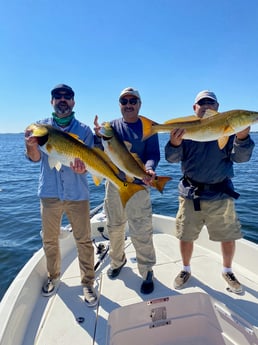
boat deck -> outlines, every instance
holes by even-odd
[[[185,288],[177,291],[173,287],[173,280],[182,267],[178,241],[174,236],[174,218],[153,215],[154,232],[154,243],[156,251],[157,263],[154,268],[154,280],[155,288],[152,294],[146,295],[140,293],[141,280],[137,267],[134,248],[128,236],[125,246],[127,262],[117,279],[110,280],[106,273],[111,260],[107,254],[96,271],[96,287],[99,294],[99,299],[97,307],[89,308],[83,300],[78,261],[71,232],[61,241],[62,255],[62,273],[60,286],[56,294],[48,298],[41,296],[41,287],[46,277],[45,258],[42,249],[36,253],[15,279],[0,305],[0,315],[2,326],[0,330],[0,345],[84,345],[125,345],[129,344],[168,345],[235,345],[258,344],[258,273],[257,269],[258,255],[257,245],[244,240],[238,241],[233,270],[245,289],[240,296],[226,290],[227,286],[221,274],[221,263],[220,244],[207,240],[207,232],[205,228],[196,242],[191,263],[192,276]],[[211,297],[211,302],[216,301],[222,308],[219,317],[225,325],[223,331],[213,316],[218,312],[206,313],[201,309],[208,304],[199,299],[199,294]],[[97,229],[105,226],[104,217],[100,214],[92,223],[92,230],[97,241],[108,245],[108,241],[102,240]],[[145,328],[149,330],[151,322],[156,316],[160,314],[160,318],[152,324],[156,327],[154,332],[143,333],[138,341],[135,337],[137,332],[141,332],[139,318],[146,323]],[[213,333],[213,338],[208,341],[197,337],[201,325],[209,337]],[[152,304],[157,306],[150,321],[149,308]],[[113,324],[108,317],[118,313]],[[217,323],[214,328],[211,324],[213,318]],[[167,327],[159,327],[164,320]],[[232,332],[232,328],[240,329],[240,332]],[[175,336],[180,327],[181,331],[178,337]],[[189,334],[187,338],[182,337],[182,333]],[[219,338],[214,330],[219,331]],[[120,315],[119,310],[125,311]],[[96,263],[99,258],[96,254]],[[187,314],[189,318],[183,318]],[[196,305],[198,299],[200,304]]]
[[[76,256],[63,274],[58,292],[55,296],[49,298],[40,297],[39,304],[41,304],[45,314],[34,344],[41,345],[51,344],[70,345],[76,340],[76,344],[106,344],[107,319],[110,313],[116,308],[134,303],[156,299],[161,297],[200,292],[205,292],[224,304],[233,311],[242,316],[253,325],[258,326],[258,288],[257,274],[253,274],[241,267],[234,265],[234,272],[245,288],[245,292],[241,295],[237,295],[226,290],[226,283],[221,275],[221,256],[212,254],[209,250],[196,245],[192,261],[192,276],[186,288],[179,290],[173,290],[173,280],[180,270],[182,265],[179,250],[178,242],[173,236],[166,234],[155,234],[154,239],[157,258],[157,264],[154,269],[155,279],[155,291],[149,295],[140,294],[140,286],[142,281],[138,273],[135,257],[135,251],[130,239],[126,240],[126,250],[127,263],[116,280],[111,280],[107,277],[106,272],[109,266],[109,256],[97,270],[97,288],[100,296],[98,306],[94,308],[88,308],[83,300],[79,274],[77,257]],[[41,316],[36,315],[32,318],[35,325],[32,329],[37,329],[38,320]],[[31,344],[28,339],[24,344]],[[35,335],[29,334],[30,339]]]

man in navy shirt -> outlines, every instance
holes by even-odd
[[[211,240],[221,242],[223,262],[222,276],[228,284],[231,291],[238,293],[242,292],[242,286],[232,271],[232,263],[235,251],[235,240],[241,238],[240,224],[235,210],[234,199],[240,195],[234,191],[231,179],[234,175],[233,170],[233,162],[245,162],[249,160],[255,145],[249,135],[250,127],[230,137],[225,147],[221,151],[217,141],[201,142],[183,139],[184,128],[171,130],[170,139],[165,147],[165,158],[172,163],[181,162],[183,177],[179,184],[179,207],[176,219],[176,234],[180,242],[180,248],[183,264],[182,270],[175,279],[174,288],[179,289],[185,286],[191,275],[190,262],[193,250],[193,242],[197,239],[202,227],[206,225]],[[208,109],[217,111],[219,106],[216,95],[212,91],[204,90],[197,94],[193,107],[197,117],[202,118]]]
[[[144,294],[148,294],[152,292],[154,288],[152,269],[156,262],[156,258],[153,243],[152,210],[149,187],[155,177],[155,170],[160,159],[158,136],[155,135],[142,142],[142,123],[138,115],[141,105],[141,98],[139,92],[133,88],[129,87],[122,90],[119,99],[119,104],[122,117],[111,121],[111,125],[117,136],[120,140],[130,145],[130,152],[138,154],[137,155],[145,165],[145,171],[151,176],[143,180],[135,179],[134,183],[145,185],[145,189],[136,193],[127,203],[125,209],[122,205],[117,188],[111,182],[106,182],[106,192],[104,204],[105,211],[107,218],[107,226],[109,234],[111,266],[107,273],[110,279],[116,278],[127,261],[124,250],[125,242],[125,229],[127,220],[132,242],[135,248],[138,269],[143,279],[140,290]],[[97,135],[99,126],[95,120],[95,131]],[[125,179],[125,175],[121,172],[120,177]]]

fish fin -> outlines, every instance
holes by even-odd
[[[139,115],[139,118],[142,119],[147,122],[150,122],[154,125],[158,125],[159,123],[152,120],[142,115]]]
[[[143,141],[152,136],[155,132],[153,130],[153,125],[159,124],[141,115],[139,115],[140,120],[141,119],[143,131],[142,141]]]
[[[215,110],[209,109],[208,108],[205,112],[203,117],[201,118],[206,118],[217,115],[218,114],[220,113]]]
[[[223,136],[225,137],[222,137],[218,139],[218,145],[220,149],[223,149],[226,145],[229,139],[229,137],[227,136]]]
[[[123,207],[125,207],[128,201],[133,195],[139,191],[144,190],[146,191],[145,187],[142,185],[131,183],[127,183],[125,182],[122,187],[119,188],[119,191],[120,197]]]
[[[100,185],[103,179],[103,178],[98,176],[92,175],[92,179],[93,179],[95,185],[98,186]]]
[[[192,122],[196,122],[200,121],[200,117],[199,119],[196,115],[191,115],[189,116],[188,116],[172,119],[164,122],[164,124],[168,124],[179,123]]]
[[[60,171],[60,170],[62,166],[63,165],[59,162],[57,162],[55,166],[56,170],[59,171]]]
[[[75,133],[66,132],[68,135],[80,142],[84,144],[85,146],[85,142],[80,139],[78,135],[74,134]]]
[[[129,152],[131,151],[132,145],[130,142],[126,141],[124,141],[124,144]]]
[[[156,177],[152,184],[152,187],[156,188],[160,193],[162,193],[167,182],[173,179],[171,177],[161,176],[156,176]]]
[[[48,156],[48,161],[50,168],[51,169],[56,168],[57,171],[61,171],[60,170],[62,166],[62,164],[58,161],[52,157],[50,156]]]
[[[226,135],[227,136],[231,135],[235,133],[235,129],[231,126],[229,125],[224,128],[224,132]]]
[[[223,149],[226,145],[229,139],[229,135],[231,135],[235,132],[233,127],[232,127],[229,125],[225,127],[224,132],[225,136],[222,137],[218,139],[218,144],[220,149]]]

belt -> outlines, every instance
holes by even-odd
[[[240,194],[234,191],[232,187],[229,183],[230,180],[227,178],[225,179],[221,182],[213,184],[210,184],[200,183],[191,179],[185,175],[182,178],[183,185],[186,187],[190,187],[191,195],[193,199],[194,207],[195,211],[199,211],[201,210],[200,205],[200,196],[203,191],[207,191],[222,192],[236,199],[240,196]]]

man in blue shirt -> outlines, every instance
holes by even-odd
[[[78,251],[78,257],[85,301],[89,307],[97,304],[97,295],[93,286],[95,277],[94,266],[94,250],[91,239],[91,233],[89,211],[89,190],[86,175],[86,168],[82,160],[76,159],[70,167],[62,166],[60,170],[50,168],[47,154],[41,151],[36,138],[31,138],[25,133],[27,157],[32,161],[41,163],[40,172],[38,194],[40,198],[43,236],[43,247],[45,252],[47,265],[48,277],[42,288],[42,296],[50,296],[56,292],[60,281],[61,265],[59,242],[60,227],[63,214],[65,213],[71,224]],[[77,135],[79,139],[92,148],[94,142],[94,137],[90,128],[76,119],[73,110],[75,104],[74,97],[74,92],[70,86],[63,84],[59,84],[51,92],[51,103],[54,109],[52,116],[38,122],[41,123],[51,125],[59,130]]]
[[[241,293],[243,288],[232,271],[232,263],[235,251],[235,240],[241,238],[240,224],[235,210],[234,199],[240,195],[234,191],[231,179],[234,175],[233,168],[233,162],[241,163],[249,160],[255,144],[249,135],[250,127],[230,137],[226,146],[221,151],[217,141],[201,142],[183,139],[184,131],[183,127],[171,131],[170,138],[165,147],[165,158],[172,163],[181,162],[183,177],[179,184],[179,207],[176,219],[176,234],[180,242],[180,248],[183,264],[182,270],[175,279],[173,286],[177,289],[184,288],[191,275],[190,261],[193,253],[193,242],[197,239],[202,227],[206,225],[211,240],[221,242],[223,262],[222,276],[229,285],[229,289],[235,293]],[[219,106],[216,95],[207,89],[197,94],[193,107],[198,118],[204,117],[208,109],[217,111]]]

